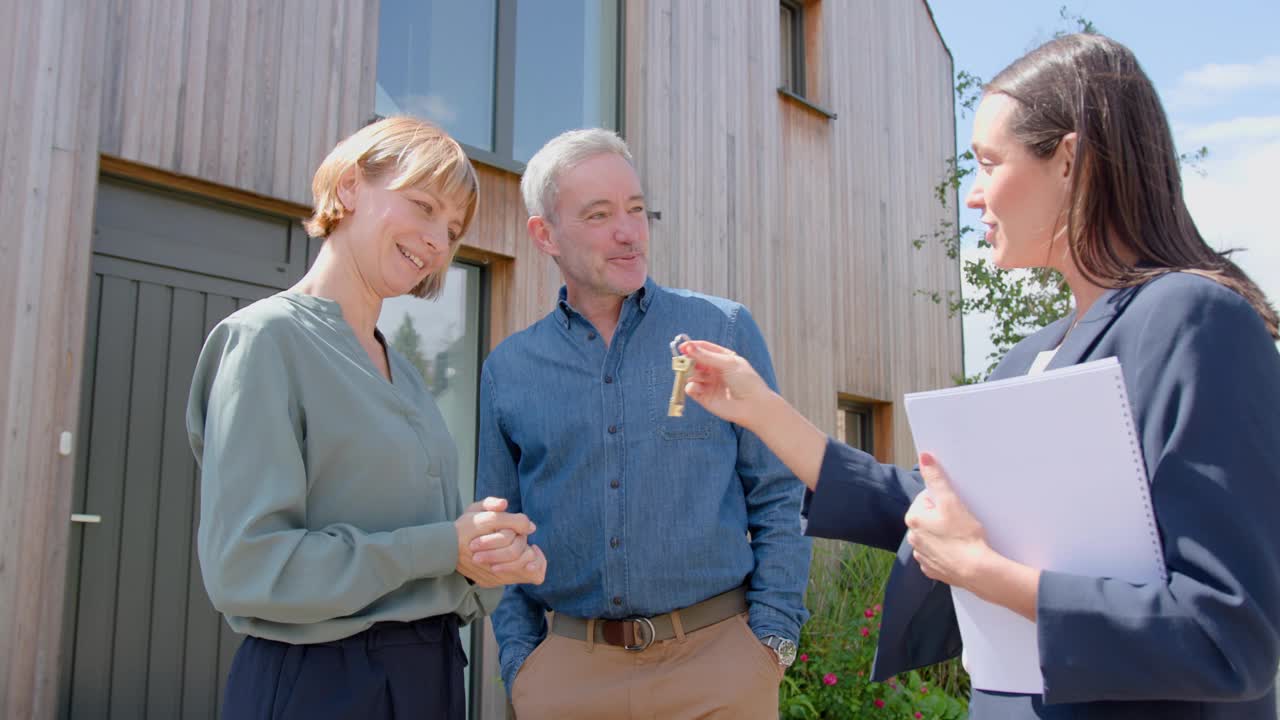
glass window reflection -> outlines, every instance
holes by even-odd
[[[493,134],[496,22],[496,0],[380,0],[377,79],[375,112],[382,117],[398,114],[409,114],[438,124],[460,142],[487,150],[493,150]]]
[[[524,163],[549,139],[566,130],[584,127],[617,128],[617,68],[618,0],[528,0],[517,3],[516,19],[514,134],[513,158]]]

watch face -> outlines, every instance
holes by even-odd
[[[789,667],[795,661],[797,653],[797,647],[795,643],[787,639],[783,639],[778,643],[777,652],[780,660],[783,665]]]

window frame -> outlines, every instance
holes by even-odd
[[[785,10],[791,14],[791,30],[790,34],[791,50],[791,77],[782,76],[780,89],[802,98],[806,96],[805,37],[805,8],[799,0],[779,0],[780,9]],[[783,29],[779,26],[779,42],[781,43]],[[783,68],[779,67],[780,75],[783,75]]]
[[[837,402],[838,421],[840,432],[840,440],[869,454],[876,455],[876,406],[872,404],[855,400],[841,396]],[[851,445],[848,435],[849,430],[848,419],[849,415],[857,415],[861,417],[862,436],[858,445]]]

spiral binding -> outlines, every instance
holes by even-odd
[[[1168,582],[1167,568],[1165,564],[1162,546],[1156,524],[1150,486],[1145,468],[1145,464],[1134,425],[1132,410],[1121,370],[1116,368],[1114,375],[1118,395],[1122,404],[1122,412],[1134,462],[1134,466],[1142,500],[1146,509],[1151,541],[1163,582]]]

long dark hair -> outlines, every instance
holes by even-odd
[[[1223,252],[1216,251],[1205,242],[1184,204],[1179,160],[1164,109],[1151,82],[1128,47],[1098,34],[1073,34],[1047,42],[1005,68],[986,87],[984,92],[1005,94],[1018,102],[1011,125],[1015,137],[1041,158],[1050,156],[1067,133],[1077,133],[1067,217],[1067,242],[1078,268],[1092,281],[1107,288],[1135,286],[1167,272],[1182,271],[1205,276],[1244,296],[1260,315],[1273,337],[1280,337],[1276,312],[1258,286]],[[1127,263],[1119,253],[1125,248],[1137,255],[1138,265]]]

